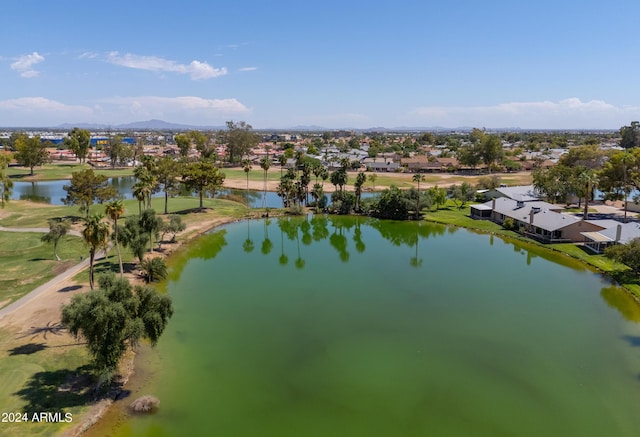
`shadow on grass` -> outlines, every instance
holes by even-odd
[[[124,390],[121,382],[117,381],[104,385],[99,384],[99,379],[95,374],[93,365],[85,365],[72,370],[66,369],[38,372],[32,375],[21,390],[13,394],[20,397],[28,404],[22,410],[30,415],[44,411],[50,411],[54,412],[78,406],[86,405],[107,398],[117,400],[126,398],[130,396],[130,390]]]
[[[186,209],[178,211],[172,212],[170,214],[182,215],[186,215],[196,213],[203,213],[210,209],[209,207],[203,206],[203,208],[202,209],[198,207]]]
[[[57,411],[85,404],[95,399],[94,392],[94,379],[91,366],[83,366],[73,370],[65,369],[61,370],[37,372],[30,377],[23,388],[15,393],[27,403],[23,410],[30,416],[34,413],[38,413],[42,411]]]
[[[66,292],[74,291],[83,288],[81,285],[72,285],[74,286],[69,286],[62,288],[56,291],[63,293]]]
[[[11,356],[20,355],[30,355],[43,350],[48,347],[43,343],[29,343],[13,348],[8,351]]]
[[[119,274],[119,264],[116,257],[110,256],[109,258],[101,260],[94,267],[94,274],[96,277],[101,274],[112,272],[113,273]],[[136,269],[136,262],[128,263],[124,262],[123,267],[124,273],[133,273]]]
[[[49,321],[46,325],[42,326],[32,326],[27,332],[17,338],[31,337],[32,340],[41,335],[46,340],[48,335],[61,335],[65,328],[60,322],[55,322]]]
[[[27,177],[32,176],[28,173],[24,174],[14,174],[9,176],[10,179],[23,179]]]

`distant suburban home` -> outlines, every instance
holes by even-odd
[[[450,171],[454,169],[458,166],[458,160],[455,158],[430,158],[425,155],[416,155],[416,156],[401,159],[401,165],[411,172],[435,172]]]
[[[526,202],[535,201],[539,201],[541,197],[536,191],[533,185],[526,185],[522,186],[500,187],[484,192],[485,198],[490,199],[504,197],[509,199],[518,200]]]
[[[378,172],[393,172],[397,171],[400,167],[400,163],[396,162],[391,159],[387,158],[367,158],[363,160],[363,165],[372,170]]]

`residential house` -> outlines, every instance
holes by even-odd
[[[499,197],[480,205],[471,205],[471,217],[478,219],[489,219],[502,225],[506,219],[511,219],[516,230],[524,235],[545,243],[560,242],[584,242],[583,232],[590,232],[599,231],[605,228],[592,221],[586,221],[572,215],[561,213],[562,207],[537,200],[530,201],[516,200],[505,197]]]
[[[616,244],[625,244],[635,238],[640,237],[640,224],[636,222],[622,223],[612,220],[599,220],[595,221],[590,221],[606,228],[597,231],[583,232],[585,246],[596,253],[603,253],[606,248]]]

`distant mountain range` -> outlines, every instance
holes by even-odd
[[[203,126],[173,123],[155,119],[140,121],[116,125],[92,123],[67,123],[56,126],[34,126],[29,128],[40,129],[71,130],[75,127],[96,131],[107,131],[111,130],[128,131],[134,130],[165,131],[210,130],[224,130],[227,126]],[[473,127],[461,126],[450,128],[438,126],[428,127],[420,127],[402,126],[390,128],[383,127],[359,128],[344,127],[340,128],[331,128],[315,125],[299,125],[286,128],[253,128],[258,132],[314,132],[337,131],[372,132],[386,133],[393,132],[470,132]],[[549,131],[576,132],[597,132],[611,131],[606,129],[524,129],[517,127],[505,127],[503,128],[485,128],[490,132],[545,132]],[[6,129],[24,130],[26,128],[4,127]]]
[[[106,130],[110,129],[119,130],[138,130],[142,129],[155,130],[217,130],[224,129],[226,126],[200,126],[166,122],[162,120],[153,119],[151,120],[134,122],[123,124],[113,125],[90,123],[79,123],[77,124],[67,123],[56,126],[56,128],[65,129],[72,129],[76,127],[84,129],[97,130]]]
[[[156,119],[134,122],[130,123],[114,125],[92,123],[66,123],[54,127],[58,129],[70,130],[75,127],[92,130],[188,130],[218,130],[225,129],[227,126],[202,126],[174,123]],[[363,132],[398,132],[433,131],[470,130],[472,128],[459,128],[453,129],[441,127],[405,127],[387,128],[383,127],[361,128],[331,128],[315,125],[298,125],[288,128],[268,128],[254,129],[258,131],[297,131],[320,132],[341,130]]]

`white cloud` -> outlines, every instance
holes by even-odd
[[[44,61],[46,59],[35,51],[33,53],[25,55],[20,56],[16,61],[11,64],[11,69],[18,72],[21,76],[26,78],[30,78],[38,76],[39,72],[33,69],[32,67],[37,64]]]
[[[462,126],[485,127],[511,127],[551,129],[586,129],[591,128],[616,129],[632,120],[640,118],[640,107],[619,107],[600,100],[582,101],[578,98],[569,98],[559,101],[519,102],[504,103],[491,106],[460,107],[434,106],[417,108],[409,114],[414,123],[419,123],[423,126],[436,126],[453,127]]]
[[[94,59],[99,57],[99,54],[94,52],[82,52],[78,57],[78,59]]]
[[[142,56],[129,53],[122,55],[117,52],[110,52],[107,56],[107,62],[117,65],[137,69],[159,72],[171,72],[190,75],[192,80],[200,80],[213,78],[228,74],[225,67],[219,68],[215,68],[205,62],[201,62],[196,60],[187,65],[177,63],[174,61],[154,56]]]
[[[3,121],[3,125],[8,126],[38,126],[59,124],[69,121],[82,121],[93,116],[93,110],[85,106],[77,105],[69,105],[42,97],[24,97],[22,98],[4,100],[0,101],[0,117]]]
[[[244,72],[252,71],[256,71],[257,69],[257,67],[242,67],[244,68],[239,68],[239,71]]]

